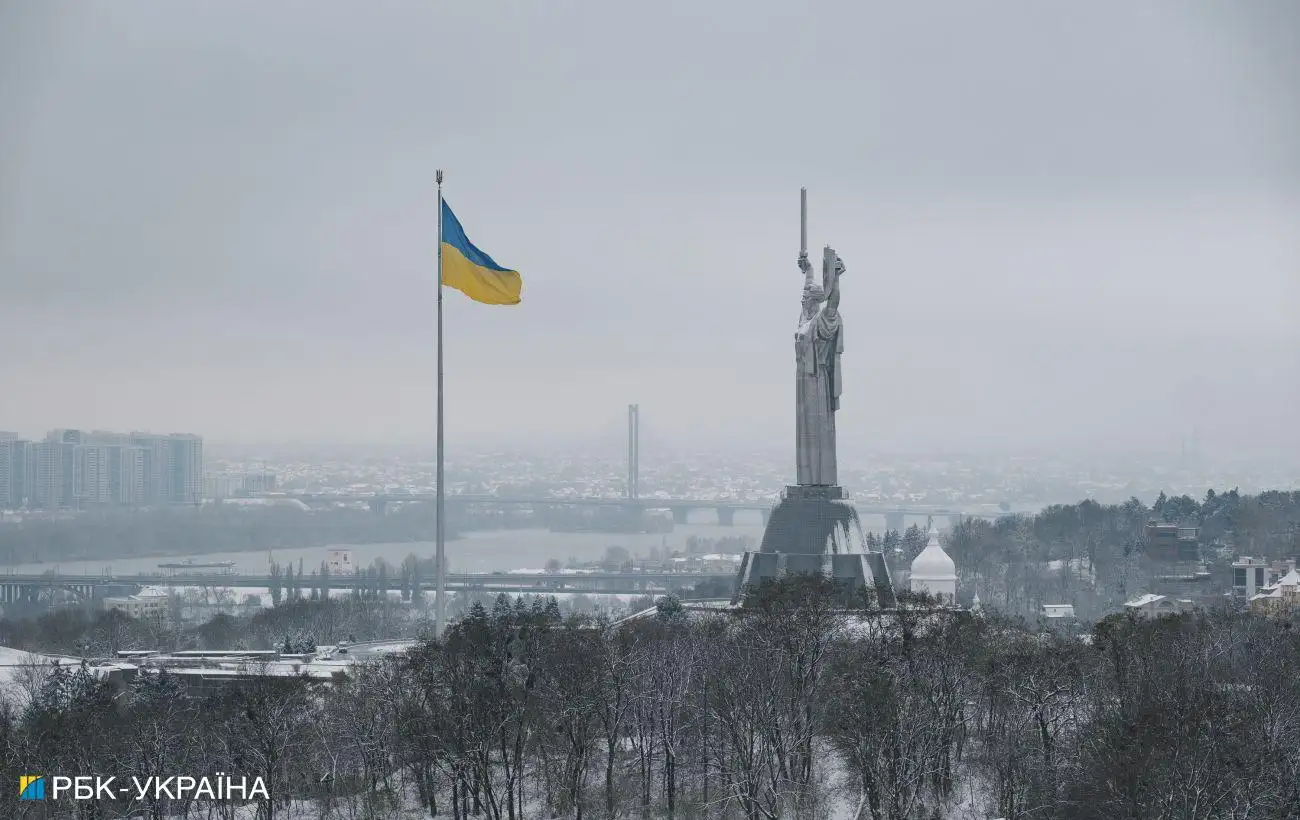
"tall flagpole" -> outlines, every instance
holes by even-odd
[[[438,284],[437,289],[437,360],[436,505],[435,634],[440,640],[443,634],[445,622],[445,549],[444,412],[443,327],[443,201],[442,191],[443,173],[440,169],[436,171],[438,236],[437,259]]]

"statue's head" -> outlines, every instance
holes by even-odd
[[[810,283],[805,286],[803,293],[803,305],[805,309],[814,309],[825,300],[825,293],[822,287],[814,283]]]

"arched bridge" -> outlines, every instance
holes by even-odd
[[[583,508],[606,508],[632,511],[669,510],[677,524],[688,524],[691,513],[697,510],[711,509],[716,511],[718,522],[725,526],[734,525],[736,511],[757,511],[765,525],[776,498],[748,500],[720,499],[530,496],[523,495],[451,494],[444,500],[449,505],[509,505],[536,508],[570,507]],[[903,530],[908,518],[945,517],[952,526],[965,517],[995,519],[1010,514],[1005,512],[965,511],[951,507],[921,505],[873,504],[855,504],[860,515],[879,515],[884,517],[888,530]],[[366,503],[378,514],[384,514],[391,503],[431,503],[437,499],[433,493],[351,494],[316,493],[278,496],[298,500],[308,504],[349,503]]]
[[[652,591],[683,590],[708,581],[735,582],[735,570],[723,572],[634,572],[548,573],[475,573],[447,574],[447,591],[503,592],[513,594],[579,593],[636,595]],[[249,588],[270,589],[273,584],[283,587],[285,579],[263,574],[173,574],[144,573],[133,576],[57,575],[0,575],[0,602],[34,600],[41,590],[56,589],[74,590],[84,598],[102,597],[105,589],[119,590],[124,586],[190,587]],[[357,575],[332,575],[328,576],[306,576],[299,581],[301,588],[322,587],[339,590],[375,587],[376,578]],[[402,589],[401,579],[390,576],[384,583],[389,592]],[[433,591],[433,578],[423,578],[420,583],[421,590]]]

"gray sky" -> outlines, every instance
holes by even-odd
[[[1294,46],[1300,5],[1286,0],[1243,2],[779,2],[764,0],[625,2],[23,2],[0,1],[0,428],[36,433],[59,426],[193,430],[214,439],[427,440],[434,430],[435,166],[447,169],[446,193],[475,243],[525,276],[522,306],[483,307],[449,291],[446,306],[448,439],[459,446],[603,435],[622,426],[627,402],[640,402],[647,431],[681,446],[764,445],[793,450],[793,326],[799,307],[797,188],[810,188],[810,243],[836,245],[845,259],[846,383],[838,427],[846,448],[1119,451],[1154,444],[1173,450],[1194,424],[1207,450],[1300,453],[1300,59]]]

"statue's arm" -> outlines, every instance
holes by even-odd
[[[826,300],[826,310],[833,314],[837,312],[840,301],[840,277],[842,272],[838,265],[832,276]]]
[[[812,267],[810,262],[806,253],[801,253],[798,258],[798,265],[805,278],[804,285],[806,289],[813,281]]]

